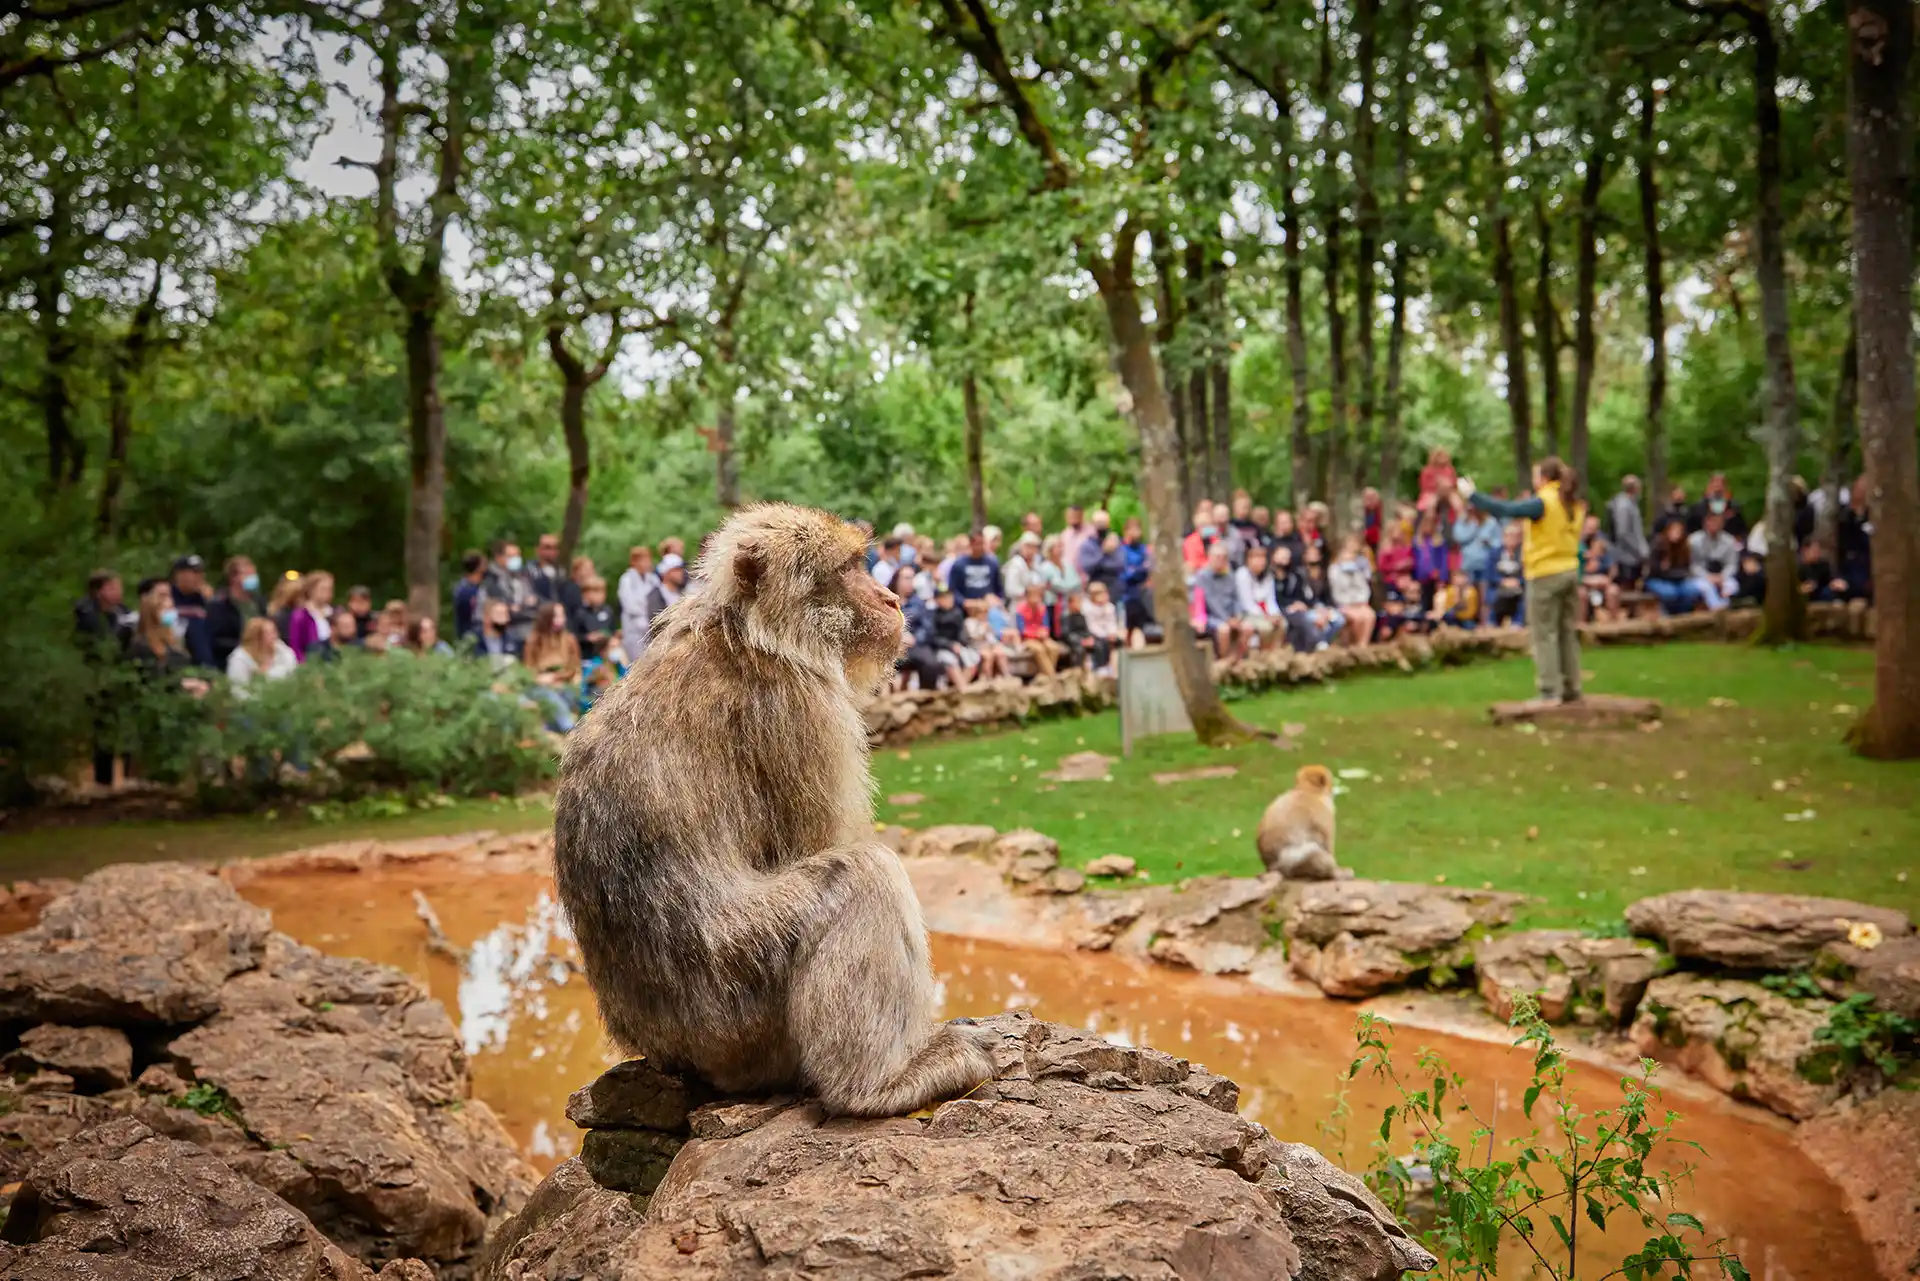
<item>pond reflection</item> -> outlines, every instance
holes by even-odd
[[[549,881],[537,875],[494,874],[450,882],[432,872],[398,870],[351,874],[312,872],[260,876],[241,891],[273,913],[279,928],[321,949],[391,964],[414,974],[457,1014],[479,1096],[491,1105],[533,1162],[545,1170],[575,1152],[579,1134],[563,1116],[567,1096],[612,1061]],[[1334,1091],[1353,1056],[1355,1011],[1342,1003],[1265,994],[1238,982],[1176,973],[1099,954],[1039,952],[936,935],[934,959],[946,1015],[986,1015],[1013,1008],[1093,1030],[1120,1044],[1157,1046],[1238,1080],[1244,1112],[1284,1139],[1311,1143],[1351,1168],[1367,1165],[1390,1089],[1373,1080],[1356,1081],[1347,1092],[1344,1133],[1329,1127]],[[1758,1281],[1866,1281],[1875,1271],[1834,1188],[1795,1146],[1784,1123],[1690,1088],[1672,1088],[1667,1103],[1686,1115],[1679,1135],[1706,1148],[1683,1204],[1731,1242]],[[1469,1099],[1501,1136],[1526,1132],[1519,1097],[1527,1082],[1527,1056],[1503,1046],[1407,1029],[1396,1034],[1396,1060],[1409,1072],[1420,1047],[1434,1048],[1470,1081]],[[1603,1108],[1619,1099],[1616,1073],[1577,1064],[1572,1075],[1582,1107]],[[1601,1276],[1637,1239],[1620,1231],[1582,1252],[1581,1276]],[[464,963],[432,947],[415,905],[416,890],[426,897]],[[1528,1275],[1517,1256],[1503,1276]]]

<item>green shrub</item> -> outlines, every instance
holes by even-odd
[[[1835,1004],[1826,1023],[1813,1034],[1818,1046],[1797,1065],[1802,1076],[1821,1084],[1847,1079],[1870,1069],[1889,1081],[1899,1079],[1914,1063],[1920,1026],[1897,1013],[1877,1008],[1876,998],[1866,993],[1856,993]]]
[[[528,677],[519,667],[496,672],[489,664],[459,657],[348,652],[333,662],[304,664],[283,680],[253,682],[242,691],[216,679],[206,697],[196,699],[176,689],[127,682],[117,673],[115,736],[145,777],[185,785],[201,805],[211,808],[252,807],[287,796],[314,802],[398,792],[408,795],[513,793],[550,775],[554,756],[538,715],[523,699]]]

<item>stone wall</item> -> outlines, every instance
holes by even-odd
[[[1003,728],[1037,718],[1103,711],[1115,706],[1117,682],[1076,669],[1027,681],[1005,678],[965,688],[884,694],[869,705],[864,716],[871,744],[895,747],[932,735],[972,728]],[[1428,636],[1409,636],[1363,649],[1340,647],[1307,654],[1285,649],[1256,652],[1246,659],[1213,664],[1214,679],[1221,685],[1254,691],[1314,683],[1374,671],[1410,672],[1530,652],[1530,642],[1524,629],[1484,628],[1469,632],[1446,627]],[[1582,626],[1582,644],[1602,646],[1655,644],[1678,640],[1737,642],[1748,640],[1760,623],[1758,610],[1731,610],[1672,617],[1658,616]],[[1872,636],[1872,613],[1835,605],[1812,605],[1809,613],[1811,634],[1824,639],[1865,640]]]

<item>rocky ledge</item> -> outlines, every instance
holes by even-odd
[[[1236,1113],[1238,1086],[1170,1054],[1116,1045],[1024,1014],[1005,1014],[977,1024],[995,1043],[996,1078],[969,1095],[917,1116],[879,1120],[827,1119],[814,1103],[796,1100],[710,1101],[638,1061],[621,1065],[575,1096],[568,1114],[589,1130],[583,1156],[560,1166],[495,1238],[478,1270],[482,1279],[830,1275],[838,1279],[981,1276],[1383,1281],[1435,1266],[1362,1184],[1304,1145],[1283,1143]]]
[[[9,1077],[0,1079],[0,1198],[7,1203],[5,1276],[350,1276],[400,1259],[411,1269],[465,1272],[487,1229],[521,1206],[537,1179],[487,1105],[474,1098],[459,1035],[444,1009],[402,972],[361,961],[327,957],[271,930],[270,918],[205,869],[151,863],[106,868],[46,905],[36,926],[0,939],[0,1048]]]

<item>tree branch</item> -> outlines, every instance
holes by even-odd
[[[1011,68],[997,30],[983,0],[939,0],[948,20],[946,30],[953,40],[978,63],[992,81],[1014,117],[1019,132],[1040,157],[1044,172],[1044,186],[1050,190],[1063,190],[1075,179],[1071,165],[1059,150],[1052,135],[1027,92],[1026,86]]]

